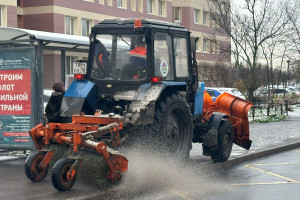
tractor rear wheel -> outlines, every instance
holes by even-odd
[[[170,96],[168,96],[159,101],[156,107],[155,119],[157,127],[157,143],[159,146],[158,148],[164,153],[166,153],[171,156],[181,159],[185,159],[189,157],[189,153],[192,147],[192,119],[190,110],[186,102],[182,96],[178,94],[173,94]]]
[[[214,152],[212,152],[211,157],[214,162],[222,162],[227,161],[231,153],[233,142],[233,127],[230,121],[226,120],[224,120],[222,124],[220,126],[218,134],[218,150]]]
[[[75,170],[75,174],[72,178],[68,177],[68,173],[75,161],[67,158],[61,158],[63,159],[59,159],[54,165],[53,168],[52,177],[52,181],[53,185],[57,190],[64,191],[70,190],[74,184],[76,180],[77,173]]]
[[[25,162],[25,173],[28,179],[29,179],[34,182],[39,182],[41,181],[47,176],[49,168],[49,163],[45,169],[40,168],[39,165],[45,156],[45,153],[40,151],[38,151],[34,153],[30,155],[29,155]]]

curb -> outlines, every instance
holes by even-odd
[[[259,151],[251,154],[242,156],[231,160],[229,160],[223,163],[219,163],[215,164],[217,168],[218,167],[223,168],[225,169],[235,165],[241,164],[241,163],[252,160],[264,157],[278,153],[279,153],[297,148],[300,148],[300,141],[298,142],[283,145],[276,147],[275,147],[264,150]]]

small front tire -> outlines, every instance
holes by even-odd
[[[74,184],[76,180],[77,172],[75,172],[75,174],[70,180],[67,175],[74,162],[75,161],[67,158],[63,158],[61,159],[60,159],[55,163],[53,167],[52,178],[52,183],[55,188],[60,191],[66,191],[71,189]]]
[[[49,168],[49,163],[45,169],[40,168],[39,165],[45,156],[45,153],[40,151],[38,151],[34,153],[30,155],[29,155],[25,162],[25,173],[28,179],[29,179],[34,182],[39,182],[41,181],[47,176]]]

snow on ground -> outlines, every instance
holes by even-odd
[[[4,149],[0,149],[0,161],[9,160],[21,158],[27,157],[30,153],[30,151],[28,150],[25,151],[25,153],[22,151],[9,151]]]
[[[295,105],[291,106],[292,111],[290,111],[288,112],[289,116],[294,117],[300,117],[300,104]]]
[[[18,158],[17,156],[0,156],[0,161],[6,160],[10,160]]]

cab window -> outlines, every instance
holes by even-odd
[[[129,81],[138,81],[145,80],[147,76],[147,48],[146,39],[144,34],[139,35],[137,34],[97,34],[94,42],[92,48],[93,48],[92,63],[91,77],[97,80]]]
[[[189,77],[188,58],[188,53],[187,38],[182,38],[174,37],[174,43],[175,55],[176,77],[181,78],[185,77]]]
[[[155,33],[154,38],[154,66],[155,64],[154,71],[154,76],[159,76],[163,78],[163,80],[174,80],[174,72],[172,52],[172,47],[171,38],[169,34],[165,33]]]

